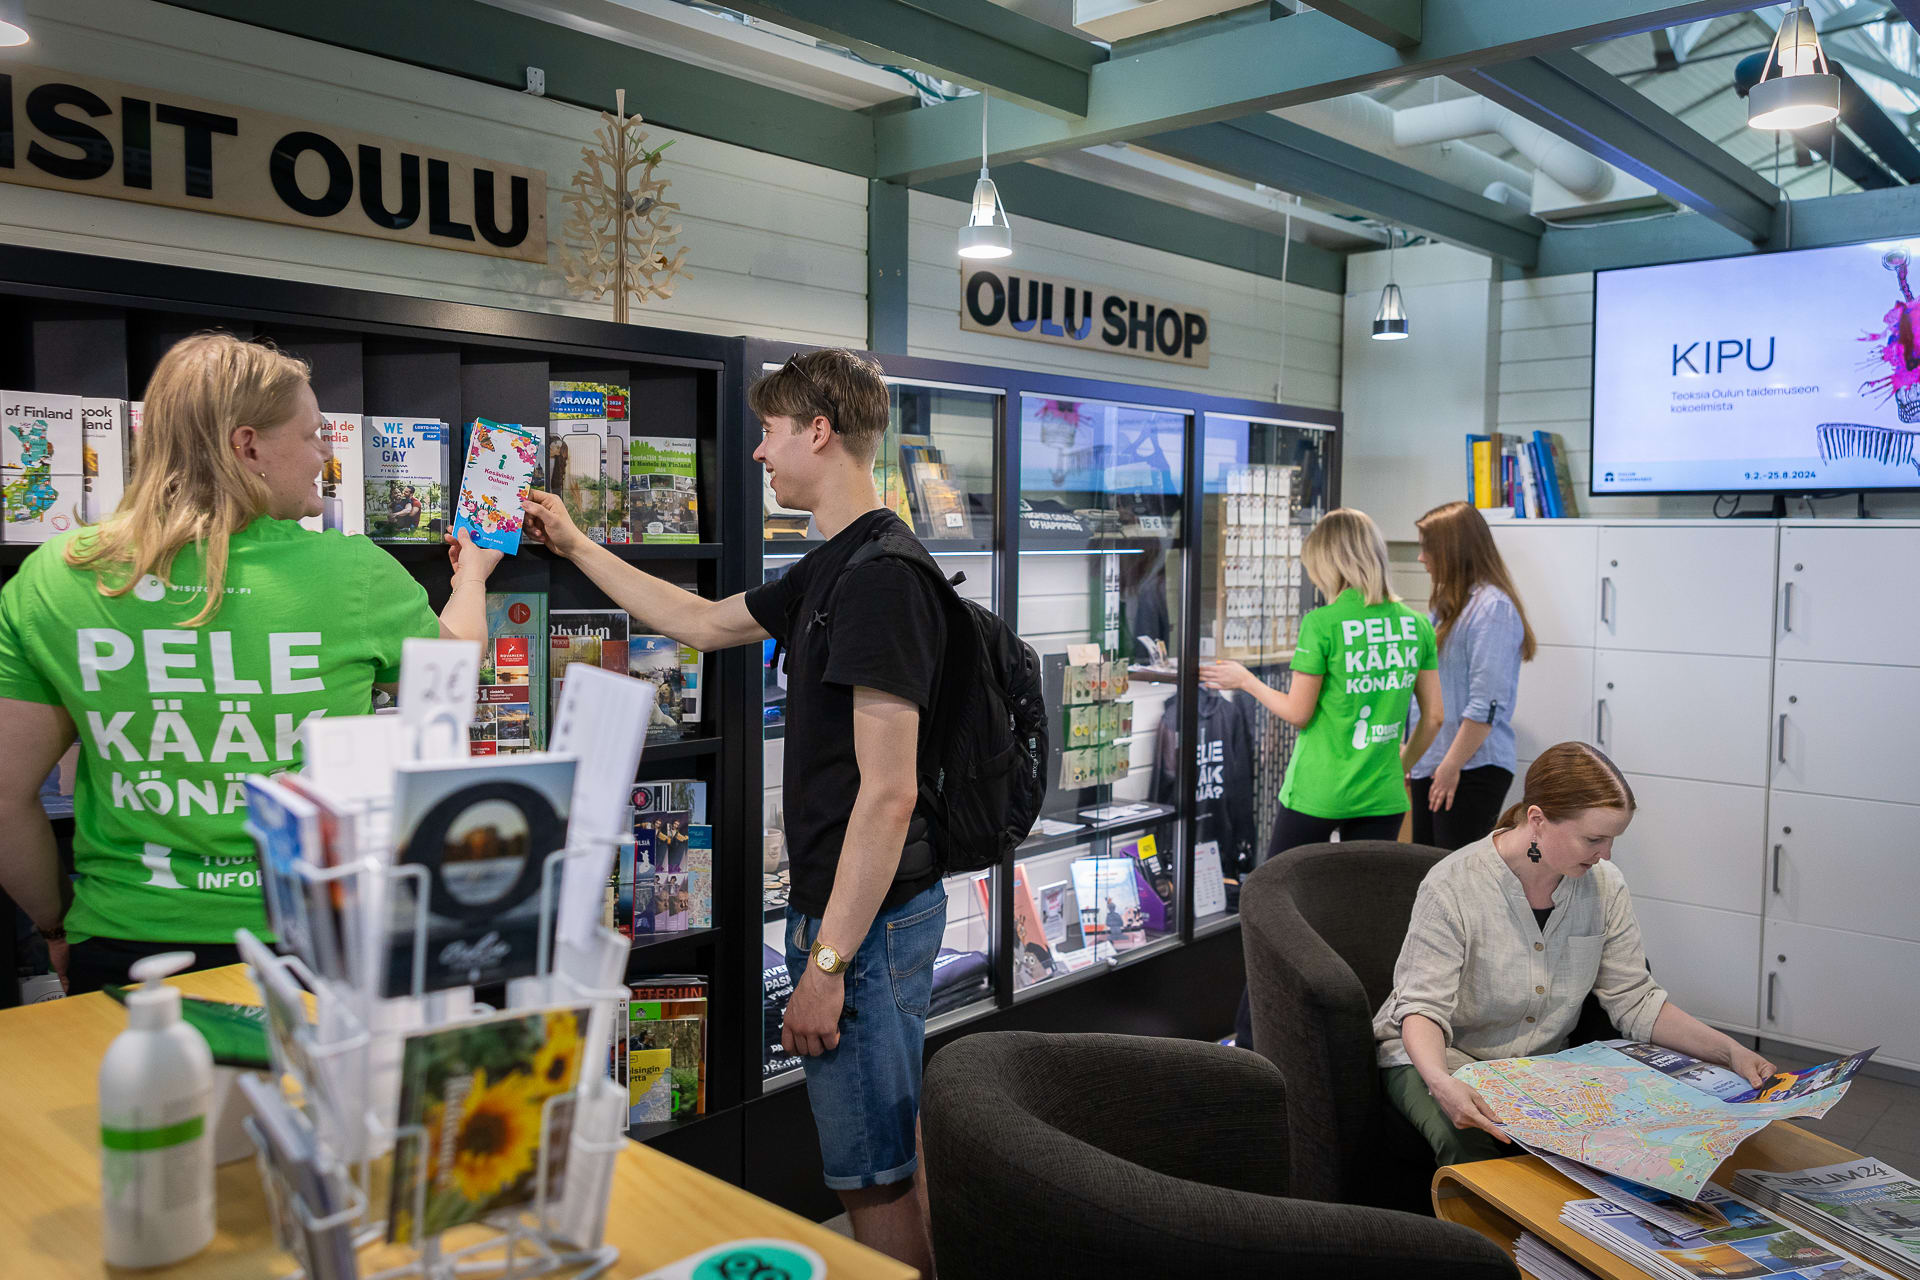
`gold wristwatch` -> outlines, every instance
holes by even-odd
[[[810,963],[824,973],[831,974],[843,974],[850,966],[852,955],[842,954],[838,949],[821,941],[816,941],[810,949]]]

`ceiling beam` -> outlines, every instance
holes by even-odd
[[[1495,65],[1458,77],[1460,82],[1587,152],[1609,162],[1750,241],[1759,243],[1771,234],[1778,193],[1771,184],[1676,117],[1575,52],[1568,50]]]
[[[1138,139],[1134,145],[1238,178],[1319,197],[1499,258],[1527,266],[1536,260],[1544,225],[1538,219],[1357,147],[1330,138],[1283,119],[1262,114],[1239,121],[1201,125]]]
[[[1393,49],[1324,13],[1310,12],[1211,34],[1133,57],[1115,58],[1092,68],[1086,116],[1071,120],[1009,104],[993,112],[989,151],[1001,163],[1223,120],[1433,75],[1450,75],[1479,66],[1743,10],[1752,0],[1581,0],[1577,3],[1544,3],[1539,0],[1425,0],[1421,44],[1409,50]],[[875,120],[876,176],[921,182],[978,167],[981,103],[971,98],[899,113]]]
[[[996,184],[1010,207],[1016,232],[1024,220],[1040,221],[1329,292],[1344,292],[1346,254],[1295,238],[1291,245],[1281,235],[1035,165],[1017,164],[995,171]],[[964,176],[936,181],[918,189],[961,202],[971,200],[973,179]]]
[[[985,0],[757,0],[727,0],[731,8],[844,46],[872,62],[899,63],[1039,110],[1078,116],[1087,110],[1090,70],[1108,57],[1106,51],[1094,43]]]
[[[1396,49],[1409,49],[1419,44],[1422,37],[1422,0],[1315,0],[1314,8]]]

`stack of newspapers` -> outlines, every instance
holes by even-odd
[[[1853,1161],[1796,1171],[1772,1172],[1745,1169],[1736,1174],[1732,1184],[1737,1192],[1789,1222],[1834,1241],[1905,1280],[1920,1280],[1920,1182],[1868,1156]]]
[[[1593,1273],[1557,1250],[1545,1241],[1529,1232],[1522,1231],[1514,1242],[1515,1260],[1522,1270],[1537,1280],[1595,1280]]]
[[[1864,1263],[1770,1215],[1715,1185],[1706,1186],[1697,1203],[1726,1220],[1724,1225],[1686,1235],[1672,1233],[1605,1199],[1571,1201],[1562,1209],[1561,1222],[1622,1259],[1662,1280],[1721,1280],[1726,1277],[1783,1280],[1887,1280],[1887,1273]]]

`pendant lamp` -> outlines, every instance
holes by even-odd
[[[1401,291],[1395,280],[1393,265],[1396,234],[1389,230],[1389,281],[1383,289],[1379,306],[1372,324],[1371,338],[1377,341],[1397,341],[1409,338],[1409,326]]]
[[[1009,257],[1013,251],[1011,229],[995,185],[988,175],[987,154],[987,95],[982,93],[982,165],[972,198],[968,223],[959,230],[958,255],[965,259],[997,259]]]
[[[24,8],[24,0],[0,0],[0,47],[9,47],[27,44],[29,39]]]
[[[1840,80],[1830,71],[1813,18],[1804,3],[1798,3],[1782,20],[1762,68],[1762,78],[1748,93],[1749,126],[1767,130],[1797,130],[1834,121],[1839,114]]]

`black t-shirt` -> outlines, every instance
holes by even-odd
[[[846,562],[868,540],[885,532],[912,533],[892,512],[880,508],[861,517],[793,565],[783,577],[748,591],[745,602],[756,622],[786,648],[787,694],[783,784],[786,838],[791,860],[791,909],[813,917],[824,916],[860,780],[853,735],[853,690],[856,685],[904,698],[922,708],[922,750],[927,740],[927,719],[938,687],[947,634],[942,604],[923,571],[891,557],[865,563],[840,582]],[[900,905],[934,883],[938,874],[930,872],[894,883],[882,909]],[[903,866],[926,861],[927,824],[917,811],[909,828]]]
[[[1545,908],[1531,908],[1539,929],[1544,932],[1555,907],[1550,906]]]

